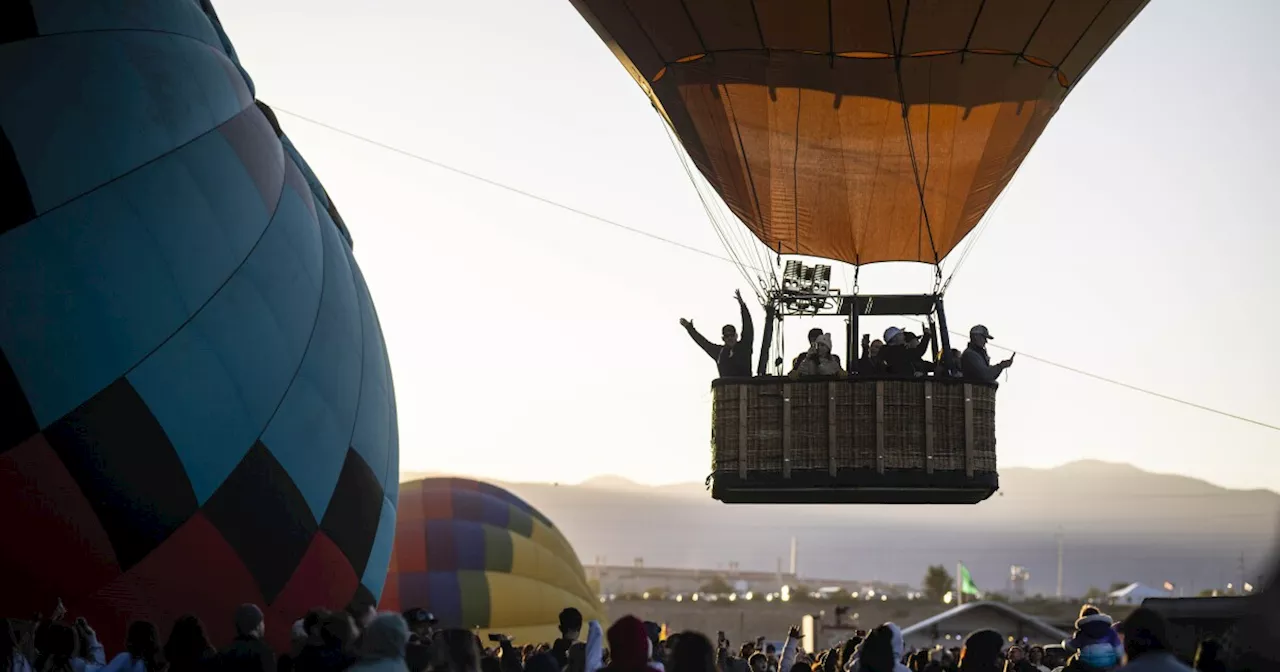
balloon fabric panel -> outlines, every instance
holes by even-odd
[[[889,261],[939,262],[974,228],[1006,185],[1071,89],[1144,6],[1148,0],[892,0],[850,0],[826,4],[768,0],[739,4],[710,0],[634,3],[617,0],[570,0],[642,88],[724,203],[769,250],[783,254],[802,254],[861,264]]]
[[[398,455],[394,387],[378,317],[351,249],[351,236],[324,188],[255,92],[208,1],[104,3],[85,0],[20,0],[0,8],[0,118],[0,308],[9,319],[0,321],[0,500],[9,533],[42,542],[0,552],[0,571],[14,580],[0,603],[0,616],[26,616],[61,596],[72,615],[88,617],[105,641],[122,641],[129,620],[152,619],[164,629],[183,612],[201,615],[216,645],[230,641],[230,612],[243,601],[261,604],[270,622],[290,622],[315,605],[339,609],[354,597],[375,601],[384,586],[396,525]],[[268,628],[268,638],[278,649],[287,646],[288,628]]]
[[[588,587],[583,570],[567,541],[542,514],[519,498],[492,485],[458,478],[437,478],[401,483],[400,515],[396,524],[396,541],[382,604],[383,608],[425,607],[446,625],[497,632],[510,631],[534,632],[553,631],[559,610],[568,605],[578,606],[589,618],[598,613],[598,602]]]

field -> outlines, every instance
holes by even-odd
[[[820,611],[826,612],[820,621],[831,624],[836,602],[765,602],[761,601],[713,602],[676,602],[668,600],[619,600],[606,604],[606,617],[611,621],[628,614],[647,620],[667,624],[670,631],[695,630],[714,638],[716,630],[724,630],[731,642],[738,643],[764,635],[771,641],[784,639],[790,625],[800,625],[803,615],[812,614],[817,618]],[[887,602],[862,601],[850,604],[849,620],[856,617],[857,627],[869,628],[888,620],[905,627],[948,609],[943,605],[926,604],[920,601],[892,600]],[[1060,628],[1068,628],[1078,614],[1079,604],[1041,601],[1018,603],[1016,608]],[[1129,608],[1117,606],[1105,609],[1118,619],[1128,613]]]

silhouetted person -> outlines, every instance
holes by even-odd
[[[668,655],[666,668],[667,672],[717,672],[716,665],[716,652],[708,638],[698,632],[682,632]]]
[[[367,621],[361,642],[358,661],[348,669],[352,672],[406,672],[404,657],[409,637],[409,628],[403,617],[395,613],[382,613]]]
[[[164,657],[169,665],[169,672],[214,672],[217,659],[217,652],[208,639],[202,623],[195,615],[185,615],[176,620],[163,649]]]
[[[433,614],[421,608],[416,608],[405,611],[404,616],[410,631],[409,641],[406,646],[405,657],[405,664],[410,672],[424,672],[429,667],[431,660],[431,642],[437,621]]]
[[[1126,672],[1193,672],[1191,668],[1177,659],[1170,649],[1166,623],[1163,616],[1151,609],[1140,607],[1130,614],[1118,627],[1122,635],[1127,664],[1120,669]]]
[[[1012,358],[1000,362],[992,365],[986,348],[987,342],[993,339],[985,325],[976,325],[970,329],[970,341],[962,356],[962,369],[965,378],[982,382],[995,382],[1000,374],[1012,365]]]
[[[146,621],[138,621],[131,624],[127,630],[125,651],[112,659],[101,671],[105,672],[163,672],[167,666],[161,654],[158,630],[154,624]],[[273,669],[265,672],[274,672]]]
[[[960,659],[958,668],[959,672],[1002,672],[1004,665],[1002,650],[1005,640],[998,632],[988,629],[972,632],[966,639],[960,654]]]
[[[234,621],[236,636],[233,642],[219,656],[218,664],[219,672],[275,672],[277,667],[273,650],[263,640],[265,633],[265,621],[261,610],[254,604],[243,604],[235,610]]]
[[[735,291],[735,298],[740,306],[742,321],[742,331],[740,339],[737,330],[731,323],[722,328],[723,345],[713,344],[698,332],[690,320],[681,318],[680,324],[686,329],[690,336],[717,364],[720,378],[737,377],[750,377],[752,369],[753,337],[753,328],[750,312],[739,291]]]
[[[551,654],[562,668],[568,665],[569,659],[569,649],[580,637],[583,624],[583,618],[579,610],[570,607],[562,610],[558,617],[558,629],[561,635],[554,643],[551,650]]]
[[[879,358],[883,364],[885,373],[895,376],[914,376],[918,374],[921,360],[928,347],[928,341],[917,339],[908,343],[908,333],[896,327],[890,327],[884,332],[885,344],[880,350]],[[930,332],[927,328],[924,333],[926,338],[930,336]]]

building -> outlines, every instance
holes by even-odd
[[[1144,600],[1155,598],[1173,598],[1171,591],[1153,588],[1140,583],[1132,583],[1125,587],[1108,594],[1108,599],[1111,604],[1141,605]]]
[[[898,596],[906,594],[911,588],[881,582],[803,577],[787,571],[755,571],[739,569],[734,562],[724,569],[692,569],[645,566],[642,560],[638,559],[633,565],[588,565],[585,569],[589,578],[598,582],[599,592],[603,595],[641,594],[647,592],[688,595],[697,592],[712,581],[722,581],[739,594],[754,592],[758,594],[777,593],[786,585],[791,589],[806,587],[811,591],[827,593],[836,592],[847,595],[872,590],[876,596],[883,594]]]
[[[976,601],[960,605],[903,629],[904,642],[907,648],[928,648],[940,645],[945,647],[960,646],[967,634],[980,629],[992,629],[1018,642],[1025,638],[1030,642],[1044,644],[1059,643],[1071,635],[1036,618],[1023,613],[1008,604],[997,602]]]

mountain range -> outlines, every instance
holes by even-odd
[[[871,506],[725,505],[712,500],[701,482],[648,487],[617,476],[596,477],[578,485],[494,482],[524,499],[552,520],[573,545],[584,564],[628,565],[641,558],[646,566],[715,569],[736,562],[742,570],[787,570],[792,537],[797,540],[797,572],[802,578],[887,581],[917,586],[929,565],[964,563],[981,589],[1007,592],[1011,565],[1028,569],[1027,594],[1055,594],[1061,537],[1064,594],[1079,596],[1092,587],[1106,588],[1115,583],[1141,582],[1154,587],[1172,581],[1184,595],[1258,579],[1272,556],[1280,536],[1280,494],[1267,490],[1231,490],[1189,477],[1151,473],[1126,464],[1082,460],[1051,469],[1002,468],[1000,490],[993,498],[974,506]],[[402,482],[428,475],[404,473]]]

